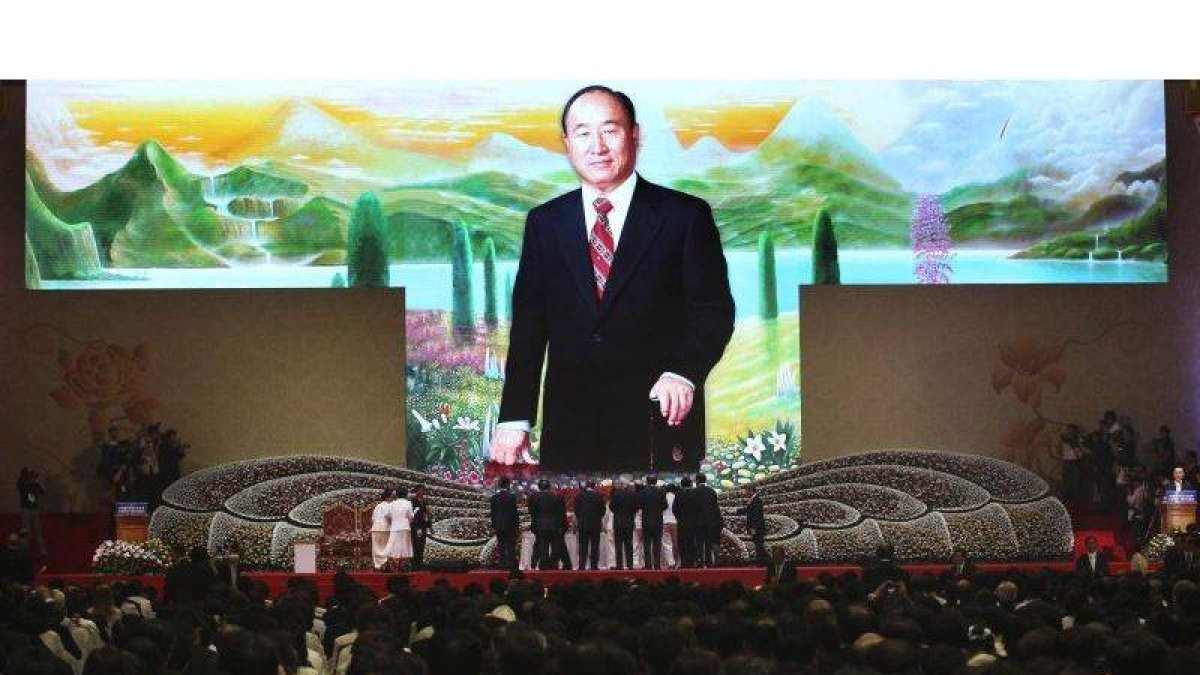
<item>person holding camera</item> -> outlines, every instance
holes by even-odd
[[[41,505],[45,490],[41,483],[39,473],[27,467],[22,467],[17,483],[17,490],[20,502],[21,528],[29,532],[31,538],[30,549],[38,554],[43,562],[47,556],[47,551],[41,523],[40,514]]]

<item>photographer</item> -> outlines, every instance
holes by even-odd
[[[40,556],[40,561],[44,562],[47,556],[45,540],[43,534],[40,516],[41,503],[45,490],[41,483],[39,473],[27,467],[22,467],[17,483],[17,490],[20,500],[21,527],[30,533],[31,539],[30,548]]]

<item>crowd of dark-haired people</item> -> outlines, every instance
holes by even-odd
[[[516,573],[455,589],[445,578],[418,590],[405,575],[392,575],[378,594],[343,571],[334,575],[332,592],[322,595],[312,577],[293,577],[274,595],[262,581],[247,579],[198,548],[170,569],[161,594],[133,580],[84,587],[59,583],[41,587],[5,578],[0,589],[0,673],[21,675],[698,675],[1043,674],[1181,675],[1194,672],[1200,657],[1200,591],[1198,570],[1105,576],[1047,571],[984,573],[962,558],[936,572],[909,576],[885,547],[860,572],[806,579],[784,573],[753,589],[733,581],[707,587],[672,577],[654,582],[633,579],[575,580],[550,587]]]

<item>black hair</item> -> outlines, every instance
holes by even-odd
[[[612,97],[619,103],[626,113],[629,119],[631,127],[637,124],[635,108],[631,99],[624,93],[602,85],[588,85],[577,91],[569,97],[562,109],[560,120],[560,127],[564,135],[567,133],[566,120],[569,110],[576,100],[584,95],[597,92],[606,94]]]

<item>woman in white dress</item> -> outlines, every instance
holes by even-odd
[[[414,513],[412,503],[407,498],[408,492],[406,488],[401,487],[397,489],[397,498],[389,504],[390,534],[388,544],[388,557],[394,564],[394,569],[401,570],[410,562],[413,554],[411,534],[411,523]]]
[[[670,568],[679,568],[678,550],[677,521],[673,510],[673,506],[676,494],[676,487],[673,485],[668,487],[665,497],[668,505],[663,514],[664,544],[663,551],[664,561],[670,561]]]
[[[372,561],[374,569],[378,570],[382,569],[389,559],[388,544],[390,536],[390,503],[394,496],[394,491],[390,488],[384,490],[380,497],[380,503],[375,506],[372,512],[371,536],[372,556]]]

